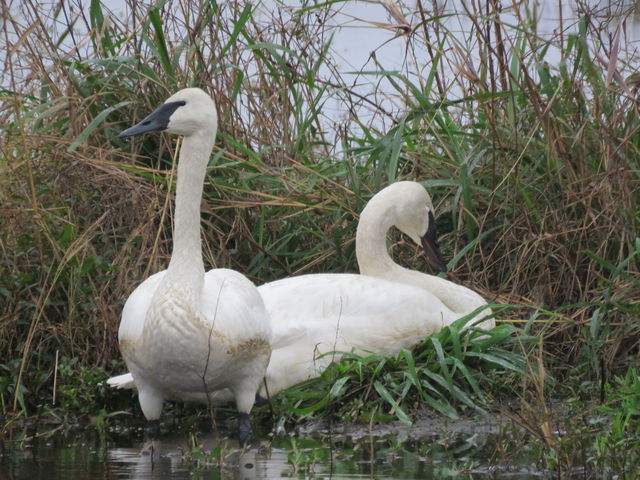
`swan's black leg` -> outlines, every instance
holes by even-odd
[[[239,413],[238,424],[239,440],[240,446],[246,446],[251,441],[252,435],[252,429],[250,417],[249,413]]]
[[[142,455],[151,455],[151,464],[152,470],[154,467],[154,458],[156,454],[156,446],[159,445],[160,423],[160,419],[153,420],[147,421],[147,424],[145,428],[145,433],[147,437],[147,440],[144,445],[141,452]]]
[[[145,428],[145,432],[150,440],[156,440],[159,438],[160,430],[160,419],[154,420],[149,420]]]

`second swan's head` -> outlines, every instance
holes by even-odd
[[[197,134],[209,134],[215,136],[217,128],[217,116],[215,104],[211,97],[199,88],[187,88],[177,92],[166,100],[164,104],[159,107],[137,124],[121,132],[119,138],[134,136],[149,132],[165,131],[186,136]]]
[[[422,246],[428,261],[436,269],[442,272],[447,272],[446,264],[440,252],[437,240],[437,231],[432,201],[426,189],[419,183],[411,181],[402,181],[393,183],[374,195],[362,212],[361,221],[367,216],[366,210],[385,212],[386,222],[385,229],[393,225],[407,235],[416,243]]]

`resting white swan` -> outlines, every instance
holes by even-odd
[[[124,306],[119,332],[120,349],[137,389],[141,408],[148,422],[148,432],[152,438],[156,436],[164,400],[194,401],[208,403],[212,392],[227,388],[236,403],[239,414],[239,441],[244,444],[249,441],[251,434],[250,412],[269,359],[271,334],[268,314],[256,287],[240,273],[226,269],[214,269],[205,273],[200,239],[200,209],[204,179],[217,128],[217,116],[214,101],[201,89],[189,88],[177,92],[160,107],[139,123],[121,133],[120,138],[155,131],[166,131],[184,136],[178,162],[173,249],[168,268],[151,276],[135,289]]]
[[[356,237],[356,248],[361,274],[314,274],[292,277],[268,283],[258,288],[270,313],[273,331],[272,354],[266,374],[266,388],[261,386],[260,395],[265,397],[300,382],[316,376],[332,361],[340,356],[322,355],[329,352],[358,350],[395,355],[401,348],[411,348],[430,334],[486,305],[483,299],[471,290],[438,277],[406,269],[393,262],[387,250],[386,233],[394,225],[425,249],[428,260],[439,269],[444,269],[445,265],[438,250],[432,202],[425,189],[416,182],[397,182],[382,190],[371,199],[361,214]],[[130,377],[123,375],[112,379],[110,384],[123,388],[133,388]],[[229,401],[228,391],[215,394],[216,402]],[[487,319],[478,326],[485,329],[494,328],[494,319]],[[487,307],[472,322],[491,313]]]
[[[349,351],[353,349],[384,354],[396,354],[403,348],[411,348],[429,335],[482,307],[486,307],[469,322],[474,322],[491,313],[484,299],[472,290],[441,278],[404,268],[394,262],[389,255],[386,244],[386,233],[394,225],[423,247],[429,261],[440,270],[447,269],[438,249],[432,201],[422,184],[405,181],[395,183],[382,190],[371,199],[361,214],[356,236],[356,251],[361,274],[311,274],[270,282],[258,288],[271,315],[273,333],[272,354],[261,396],[272,395],[283,389],[318,375],[336,356],[318,356],[334,351]],[[479,328],[490,329],[496,325],[491,317],[480,323]]]

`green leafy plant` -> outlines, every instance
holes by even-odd
[[[493,376],[492,385],[496,385],[498,376],[503,382],[512,374],[517,377],[525,374],[525,357],[516,349],[532,339],[511,325],[501,325],[489,332],[467,325],[474,314],[462,318],[426,339],[412,351],[402,350],[395,358],[373,354],[367,356],[345,351],[339,364],[333,364],[324,371],[321,376],[290,388],[279,394],[278,413],[285,415],[291,414],[303,418],[312,415],[365,420],[375,416],[378,420],[394,418],[411,425],[410,410],[423,404],[451,418],[457,418],[461,409],[471,409],[481,413],[488,402],[479,382]]]

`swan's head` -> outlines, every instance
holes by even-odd
[[[119,137],[129,137],[149,132],[164,131],[186,136],[197,134],[210,134],[214,136],[217,129],[217,116],[215,104],[211,97],[199,88],[188,88],[179,91],[167,99],[163,105],[158,108],[137,124],[120,133]]]
[[[439,271],[447,272],[446,263],[441,255],[437,241],[437,229],[434,214],[434,209],[431,198],[426,190],[420,183],[409,181],[400,181],[392,184],[379,192],[369,203],[378,200],[386,205],[390,221],[400,230],[411,238],[416,244],[421,245],[430,264]]]

